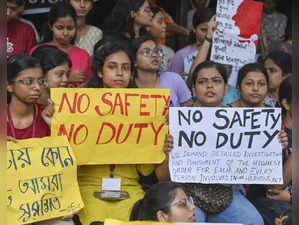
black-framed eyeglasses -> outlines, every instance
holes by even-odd
[[[185,208],[192,208],[194,204],[193,198],[190,196],[184,199],[171,204],[170,203],[170,207],[173,206],[177,206]]]
[[[46,88],[48,87],[48,83],[46,79],[24,79],[22,80],[16,80],[13,82],[17,82],[22,84],[28,87],[32,87],[33,86],[35,82],[37,82],[39,86],[44,87],[42,88]]]
[[[151,7],[145,7],[143,11],[147,13],[152,13]]]
[[[159,47],[155,47],[154,49],[146,48],[141,49],[139,52],[139,54],[140,52],[143,56],[148,57],[153,55],[153,53],[159,56],[160,58],[163,54],[162,49]]]

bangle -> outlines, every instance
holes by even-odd
[[[205,36],[205,40],[209,42],[210,43],[212,43],[212,38],[207,38],[209,37]]]

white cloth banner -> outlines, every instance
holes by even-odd
[[[282,148],[279,142],[278,135],[281,129],[281,108],[225,108],[203,107],[171,107],[169,114],[169,132],[174,136],[174,147],[170,154],[169,165],[171,180],[175,182],[202,183],[245,184],[282,184]]]

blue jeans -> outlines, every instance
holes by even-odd
[[[209,214],[197,207],[195,208],[195,212],[196,222],[204,222],[225,223],[240,223],[244,225],[264,225],[263,219],[257,210],[241,192],[242,190],[239,185],[233,185],[233,199],[230,205],[223,211],[217,214]]]

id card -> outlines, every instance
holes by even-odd
[[[102,178],[102,191],[121,191],[121,178]]]

